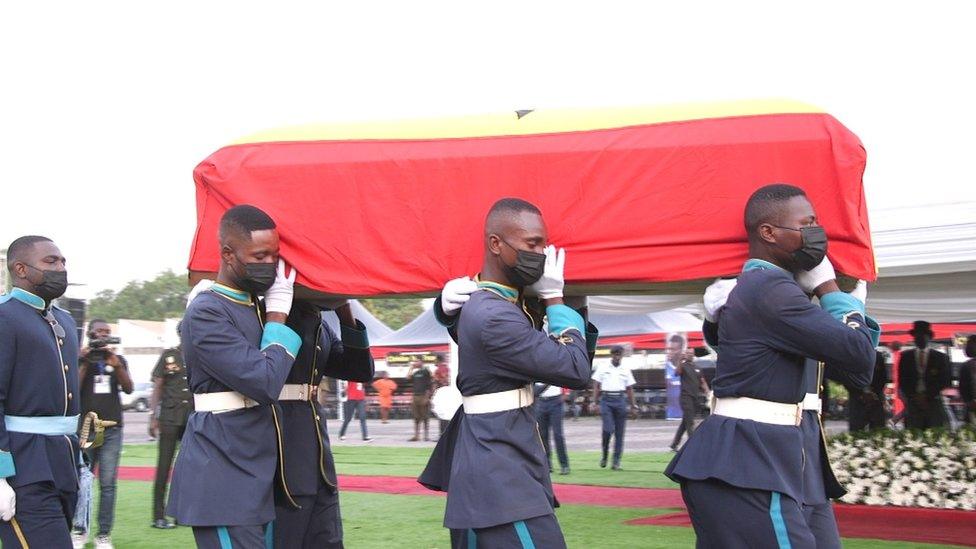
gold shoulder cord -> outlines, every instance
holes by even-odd
[[[105,428],[116,426],[117,422],[109,420],[100,420],[96,412],[90,411],[84,417],[79,434],[79,442],[81,449],[86,450],[100,447],[104,442],[104,432]]]
[[[279,472],[281,479],[282,489],[290,504],[296,508],[301,510],[301,506],[297,504],[290,493],[286,482],[284,466],[284,459],[281,429],[276,408],[274,402],[270,406],[272,412],[277,441],[277,447],[279,458]],[[264,321],[258,304],[255,300],[254,307],[260,325],[263,329],[264,325]]]
[[[315,429],[319,444],[319,465],[320,473],[325,483],[334,490],[336,487],[327,477],[325,465],[325,445],[321,430],[320,416],[316,407],[317,403],[313,398],[308,401],[311,409],[315,424]],[[309,381],[311,387],[314,383],[314,377],[317,370],[317,362],[318,352],[315,352],[312,359],[312,366]],[[318,351],[319,342],[321,341],[322,327],[320,322],[316,332],[315,349]]]
[[[13,517],[10,521],[16,536],[21,546],[21,549],[29,549],[29,545],[21,529],[16,517]]]
[[[832,469],[829,458],[829,454],[827,451],[828,446],[822,418],[822,410],[818,410],[817,416],[820,429],[821,438],[824,445],[824,451],[827,456],[827,467]],[[825,364],[822,362],[818,362],[817,388],[818,396],[822,394],[822,388]]]

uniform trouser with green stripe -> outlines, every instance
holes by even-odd
[[[261,525],[205,527],[193,526],[193,533],[197,547],[201,549],[271,549],[273,545],[273,523]]]
[[[681,488],[683,498],[688,509],[697,538],[696,547],[700,549],[711,548],[733,549],[742,548],[816,549],[818,543],[804,515],[801,505],[795,500],[777,492],[741,488],[713,479],[701,481],[683,481]]]
[[[552,548],[559,549],[566,547],[562,532],[554,514],[553,514],[485,528],[465,529],[450,529],[452,549],[548,549]]]

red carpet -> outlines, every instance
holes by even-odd
[[[857,505],[835,504],[835,512],[842,537],[953,544],[976,547],[976,512],[968,511],[865,506]],[[679,489],[626,488],[563,484],[554,484],[555,494],[561,503],[569,504],[643,508],[682,508],[683,504]],[[340,475],[338,479],[340,488],[347,491],[407,495],[443,496],[443,493],[427,490],[412,477]],[[631,525],[691,526],[688,516],[684,511],[627,521]],[[156,468],[124,466],[119,468],[118,479],[123,480],[152,481]]]
[[[976,512],[969,511],[866,506],[839,504],[835,504],[834,508],[840,532],[843,537],[950,544],[976,547]],[[679,512],[632,520],[626,523],[634,525],[675,526],[690,527],[691,523],[687,513]]]

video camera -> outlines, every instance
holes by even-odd
[[[89,341],[89,347],[92,349],[101,349],[106,347],[110,345],[119,345],[121,341],[120,337],[110,336],[105,338],[99,339],[93,339]]]

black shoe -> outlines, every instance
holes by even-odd
[[[549,466],[549,472],[552,473],[553,473],[553,468],[551,464]]]
[[[670,449],[673,452],[677,452],[677,448],[678,449],[676,445],[672,445],[671,444]]]
[[[605,468],[607,464],[607,458],[605,457],[601,458],[601,459],[599,464],[601,468]]]
[[[566,475],[570,474],[570,468],[567,466],[563,466],[565,467],[561,467],[560,474],[562,475]]]
[[[151,526],[158,529],[171,529],[176,528],[176,525],[169,521],[165,519],[156,519]]]

